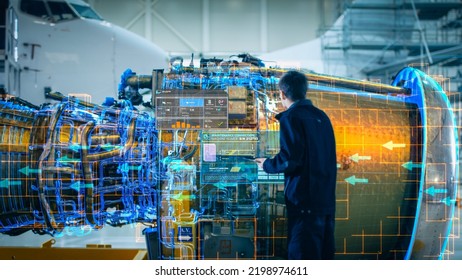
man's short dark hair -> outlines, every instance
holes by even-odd
[[[292,101],[302,100],[306,98],[306,93],[308,89],[308,82],[306,77],[304,74],[297,71],[292,70],[285,73],[280,79],[279,84],[279,88],[284,94],[288,98]]]

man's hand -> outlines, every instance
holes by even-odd
[[[255,161],[260,169],[263,169],[263,165],[267,158],[257,158],[253,161]]]

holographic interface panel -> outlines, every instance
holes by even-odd
[[[0,104],[1,143],[0,148],[0,233],[17,236],[26,231],[56,236],[82,235],[102,227],[141,223],[145,226],[146,241],[151,259],[286,259],[287,224],[284,197],[284,174],[267,174],[258,168],[253,159],[257,157],[272,157],[279,151],[279,127],[274,115],[282,110],[277,83],[287,69],[273,69],[245,62],[204,60],[198,69],[173,62],[170,71],[154,70],[152,75],[140,76],[128,70],[122,76],[118,101],[98,105],[54,93],[50,94],[59,103],[38,107],[14,97],[6,97]],[[457,137],[453,113],[445,93],[433,79],[417,69],[406,68],[398,73],[392,86],[306,72],[309,83],[307,97],[328,114],[333,123],[337,146],[337,166],[336,259],[440,259],[445,254],[454,215],[457,189]],[[145,88],[151,90],[152,97],[142,110],[135,105],[141,104],[139,90]]]

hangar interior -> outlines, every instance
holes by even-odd
[[[314,1],[294,0],[140,0],[136,1],[108,0],[69,1],[35,0],[11,0],[10,4],[3,2],[0,29],[1,56],[0,77],[5,92],[0,103],[1,127],[0,164],[0,259],[17,259],[284,259],[286,255],[286,225],[283,174],[270,175],[258,169],[252,158],[275,156],[279,147],[279,127],[274,115],[282,110],[278,95],[278,79],[290,68],[302,69],[310,82],[308,97],[328,114],[333,123],[337,142],[337,166],[336,259],[461,259],[459,187],[459,125],[460,119],[462,2],[447,0]],[[85,24],[94,20],[103,31],[112,23],[139,35],[165,52],[167,61],[156,62],[133,47],[126,52],[116,45],[128,37],[111,35],[112,44],[98,49],[97,37],[82,37],[69,22],[79,19]],[[22,27],[29,16],[38,21],[48,41],[36,41],[32,27]],[[92,53],[85,71],[54,74],[53,69],[79,69],[80,60]],[[111,75],[96,69],[106,53],[112,54]],[[71,85],[76,80],[88,87],[65,89],[59,86],[59,80]],[[115,89],[95,90],[103,82],[111,83]],[[91,96],[93,92],[111,97],[100,102]],[[38,103],[37,94],[46,95],[46,103]],[[65,51],[78,45],[75,55]],[[52,40],[63,36],[62,46]],[[116,60],[126,55],[128,63]],[[72,44],[66,34],[77,40]]]

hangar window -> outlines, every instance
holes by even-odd
[[[36,16],[43,19],[47,19],[49,15],[44,2],[43,0],[22,0],[20,6],[21,11],[30,15]]]

